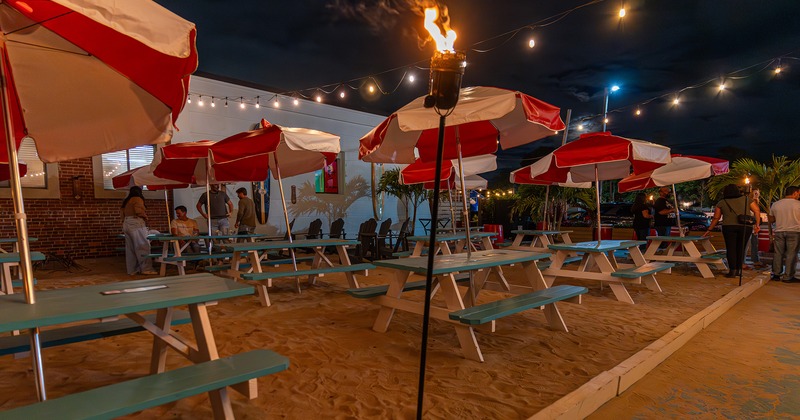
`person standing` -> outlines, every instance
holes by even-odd
[[[671,232],[671,227],[675,225],[677,209],[674,208],[668,199],[671,191],[669,187],[661,187],[659,190],[659,198],[655,200],[653,217],[654,221],[654,227],[658,236],[670,236]],[[658,249],[664,249],[669,244],[664,241]]]
[[[171,221],[171,233],[176,236],[197,236],[199,233],[198,225],[196,221],[187,217],[187,207],[180,205],[175,208],[176,217]],[[199,243],[195,240],[186,241],[180,240],[178,245],[184,250],[184,244],[186,250],[192,253],[200,253],[201,249]]]
[[[635,198],[634,204],[632,205],[631,210],[633,217],[633,222],[632,227],[634,230],[637,240],[646,241],[648,236],[650,235],[650,223],[653,217],[650,212],[650,208],[646,202],[646,195],[643,193],[638,193]],[[646,244],[640,246],[641,250],[645,248]]]
[[[211,219],[211,231],[208,235],[213,235],[215,230],[222,234],[228,234],[229,226],[228,218],[233,210],[233,204],[226,193],[220,190],[219,185],[210,185],[210,211],[206,208],[208,200],[205,191],[201,196],[196,205],[198,211],[205,219]]]
[[[254,232],[256,224],[255,202],[247,196],[247,190],[243,187],[236,190],[237,195],[239,199],[237,217],[234,226],[238,234],[250,234]]]
[[[125,235],[126,263],[126,270],[129,275],[142,274],[149,275],[158,274],[153,270],[152,261],[149,256],[151,250],[151,246],[150,242],[147,238],[149,232],[147,226],[148,219],[142,190],[138,185],[130,188],[128,196],[124,200],[121,206],[121,215],[123,224],[122,228]]]
[[[793,186],[786,188],[784,198],[772,204],[771,213],[775,218],[774,243],[774,255],[771,280],[781,280],[781,275],[785,273],[786,277],[783,282],[791,283],[800,282],[795,276],[798,249],[800,249],[800,200],[800,188]]]
[[[759,254],[758,245],[759,240],[758,235],[752,235],[749,242],[748,247],[751,260],[753,263],[754,267],[762,267],[765,265],[760,262]],[[753,189],[750,196],[750,200],[756,203],[759,203],[760,197],[760,191],[757,189]],[[760,219],[755,222],[760,224]],[[745,256],[749,253],[745,252]]]
[[[749,239],[750,235],[759,230],[759,224],[749,226],[740,223],[738,216],[750,213],[756,220],[760,220],[760,210],[757,203],[748,200],[747,196],[743,195],[735,184],[727,184],[723,190],[723,199],[716,204],[714,216],[708,229],[702,236],[708,236],[713,228],[722,220],[722,230],[725,243],[729,270],[725,277],[731,278],[741,275],[744,256],[745,244]],[[746,208],[750,209],[745,213]]]

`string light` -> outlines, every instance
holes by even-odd
[[[224,105],[227,109],[228,105],[228,98],[226,97],[225,100]]]
[[[293,102],[294,106],[299,106],[300,103],[298,98],[294,98]]]
[[[641,109],[637,108],[636,112],[635,110],[635,115],[638,116],[640,116],[642,112]]]
[[[624,18],[626,15],[626,10],[623,6],[619,11],[619,18]]]
[[[260,96],[256,96],[256,101],[255,108],[258,109],[260,108]]]
[[[584,129],[584,124],[579,124],[578,126],[578,130],[581,131],[585,130]]]
[[[415,76],[412,74],[411,73],[408,77],[408,81],[411,83],[413,83],[415,80]]]
[[[213,96],[212,95],[211,102],[211,106],[213,109],[216,105],[215,104],[215,100]]]
[[[191,96],[192,95],[187,95],[187,103],[190,104],[192,103]]]
[[[724,91],[726,88],[726,84],[723,82],[722,81],[718,87],[719,92],[720,91]]]
[[[369,85],[368,88],[369,93],[373,93],[375,92],[375,88],[374,85]]]
[[[278,98],[276,97],[273,103],[274,108],[280,108],[280,104]]]
[[[528,41],[528,47],[531,49],[535,47],[535,40],[532,36]]]
[[[317,94],[315,100],[316,98],[316,102],[320,103],[322,102],[322,98],[321,95]]]
[[[202,98],[202,96],[199,97],[198,106],[202,107],[204,106],[204,102]]]
[[[245,107],[246,107],[244,102],[243,97],[240,97],[240,107],[241,109],[245,109]]]
[[[680,101],[679,99],[680,98],[676,96],[673,100],[673,102],[672,100],[673,105],[678,105]]]
[[[339,94],[340,98],[344,99],[346,95],[343,89]]]

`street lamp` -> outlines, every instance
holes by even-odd
[[[614,86],[604,88],[604,101],[603,124],[603,132],[607,131],[606,130],[606,126],[608,121],[607,116],[609,96],[621,88],[617,85],[612,85]]]

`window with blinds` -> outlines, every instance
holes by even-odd
[[[103,180],[104,189],[113,191],[112,178],[129,170],[151,164],[153,159],[155,150],[155,146],[151,145],[145,145],[126,150],[103,154],[102,156]]]
[[[46,166],[39,158],[33,139],[29,137],[25,137],[22,142],[18,151],[18,161],[27,165],[27,171],[25,176],[21,178],[21,186],[24,188],[34,188],[47,189],[47,175]],[[0,185],[0,187],[9,187],[9,181],[3,181]]]

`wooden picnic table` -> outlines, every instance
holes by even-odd
[[[448,255],[464,252],[466,246],[470,246],[473,251],[477,251],[477,249],[471,241],[468,245],[466,231],[453,233],[437,234],[436,238],[437,242],[432,249],[435,255],[441,254]],[[417,257],[421,256],[426,247],[430,253],[432,248],[429,245],[430,236],[422,236],[411,236],[407,238],[415,243],[414,249],[412,250],[411,257]],[[481,246],[484,250],[489,250],[494,248],[490,239],[498,234],[495,232],[471,232],[469,236],[471,240],[480,240]],[[492,271],[496,272],[503,282],[507,283],[501,266],[496,266],[491,268]],[[452,250],[449,243],[453,243]]]
[[[555,240],[556,235],[561,237],[561,242],[567,244],[572,244],[569,234],[573,231],[543,230],[513,230],[510,232],[516,235],[512,243],[508,248],[509,249],[534,251],[537,252],[551,252],[548,246],[557,242]],[[530,244],[524,245],[523,242],[526,237],[532,237]]]
[[[228,272],[233,278],[246,280],[265,281],[257,287],[260,300],[265,307],[270,305],[267,288],[271,286],[272,279],[279,277],[295,277],[298,291],[300,293],[299,277],[307,275],[309,284],[313,284],[317,278],[327,273],[338,272],[344,272],[350,288],[358,288],[359,284],[355,276],[359,272],[365,274],[370,267],[375,268],[370,264],[361,264],[353,265],[347,253],[347,247],[358,245],[360,240],[354,239],[331,239],[316,239],[269,241],[257,241],[245,243],[234,243],[221,245],[222,250],[233,253],[231,260],[231,267]],[[292,271],[287,271],[280,273],[265,273],[262,269],[262,262],[270,263],[267,257],[270,251],[290,250],[291,252],[300,248],[310,248],[314,254],[310,270],[298,270],[293,267]],[[326,247],[335,247],[341,263],[337,267],[325,254]],[[249,265],[246,269],[241,269],[241,260],[244,257]],[[283,260],[282,265],[291,264],[291,261]],[[326,267],[322,267],[323,262]]]
[[[671,268],[674,264],[670,263],[654,262],[647,263],[638,246],[647,243],[643,241],[602,240],[601,242],[593,241],[568,244],[552,244],[548,246],[554,252],[550,266],[542,271],[548,287],[552,285],[557,277],[564,277],[591,280],[598,280],[609,285],[616,298],[621,301],[633,304],[633,300],[625,287],[625,283],[644,283],[650,290],[661,292],[661,288],[656,279],[655,273]],[[580,265],[577,270],[568,270],[563,267],[567,260],[576,253],[582,254]],[[617,263],[615,252],[622,250],[627,251],[634,263],[633,265]]]
[[[472,325],[451,321],[452,313],[466,309],[471,302],[470,296],[476,296],[486,283],[490,268],[514,264],[522,264],[524,276],[532,291],[546,291],[547,287],[541,273],[536,265],[536,261],[549,257],[549,255],[522,251],[492,249],[473,253],[469,260],[466,253],[435,256],[434,267],[431,274],[435,277],[435,286],[443,295],[446,306],[431,305],[430,317],[445,321],[454,326],[460,344],[466,358],[483,362],[483,355],[476,339]],[[413,284],[407,282],[412,274],[427,274],[427,257],[411,257],[400,259],[374,261],[376,266],[392,269],[394,273],[388,285],[364,289],[360,291],[351,291],[354,296],[374,299],[381,307],[372,328],[378,332],[386,332],[396,309],[423,315],[423,302],[402,298],[405,292],[424,288],[424,282]],[[456,273],[472,271],[476,279],[467,288],[466,292],[463,296],[457,286]],[[554,305],[545,312],[551,327],[566,331],[566,326]]]
[[[711,242],[711,236],[648,236],[647,239],[651,241],[644,254],[644,258],[650,261],[659,261],[694,264],[700,272],[703,278],[714,278],[714,275],[709,266],[713,265],[723,270],[727,269],[725,262],[723,260],[724,254],[717,251]],[[657,254],[659,246],[664,243],[669,243],[664,254]],[[697,244],[701,244],[702,250],[698,249]]]
[[[253,241],[267,235],[261,234],[240,234],[218,235],[204,235],[178,236],[170,234],[157,234],[153,235],[149,235],[147,239],[161,241],[163,245],[161,255],[155,261],[160,263],[160,276],[166,276],[167,265],[174,265],[178,270],[179,275],[186,275],[185,270],[187,259],[181,257],[188,257],[184,253],[190,241],[196,241],[200,240],[209,241],[218,241],[222,242],[230,240],[244,239],[249,241]],[[214,254],[201,253],[203,259],[213,258]],[[172,248],[172,253],[169,252]],[[221,258],[226,256],[219,256]]]
[[[154,336],[149,369],[151,375],[165,371],[166,352],[169,347],[195,364],[220,358],[217,349],[206,307],[222,299],[253,294],[252,287],[207,274],[129,281],[71,288],[37,291],[35,304],[27,304],[22,294],[0,296],[0,332],[25,331],[34,328],[48,327],[81,321],[96,321],[112,319],[122,315],[140,324]],[[169,327],[175,306],[188,305],[195,340],[187,340]],[[215,414],[232,412],[227,392],[225,388],[210,392],[212,404]],[[161,289],[106,295],[100,293],[107,291],[130,289],[154,286],[167,286]],[[255,379],[234,389],[248,393],[256,390]],[[153,310],[157,311],[156,323],[149,322],[139,313]]]
[[[20,262],[20,256],[18,252],[5,252],[0,254],[0,263],[2,266],[2,277],[0,280],[0,294],[13,294],[13,280],[21,280],[19,273],[15,276],[12,273],[12,267],[18,267]],[[43,253],[34,251],[30,253],[31,261],[44,261],[46,258]]]

